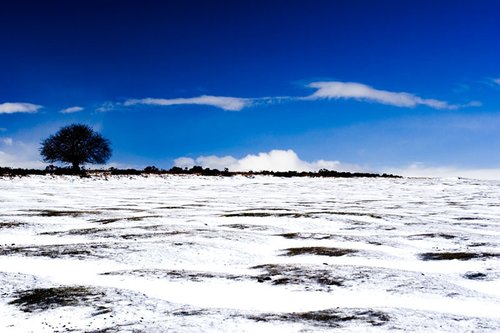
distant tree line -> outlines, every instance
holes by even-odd
[[[384,177],[385,178],[402,178],[399,176],[388,174],[365,173],[357,172],[341,172],[323,169],[316,172],[282,171],[260,171],[234,172],[227,169],[222,170],[206,168],[199,166],[194,166],[191,168],[172,167],[171,169],[160,169],[155,166],[148,166],[142,170],[138,169],[120,169],[112,167],[108,169],[92,170],[88,170],[83,168],[76,170],[72,167],[59,167],[50,165],[43,170],[37,169],[28,169],[0,167],[0,176],[16,176],[39,175],[78,175],[83,177],[93,175],[149,175],[153,174],[164,175],[189,175],[212,176],[229,177],[238,175],[249,176],[261,175],[279,177],[313,177],[336,178],[351,178],[355,177],[376,178]]]

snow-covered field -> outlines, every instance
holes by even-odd
[[[447,179],[351,179],[271,178],[169,176],[93,178],[35,176],[0,180],[0,332],[312,332],[335,331],[348,332],[411,331],[488,332],[500,331],[500,182]]]

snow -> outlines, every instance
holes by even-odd
[[[351,332],[379,332],[390,331],[438,332],[500,331],[500,182],[462,179],[353,179],[313,178],[161,176],[152,175],[79,178],[68,176],[36,176],[0,179],[0,332],[138,332],[315,332],[328,331]],[[32,304],[20,301],[22,296],[37,291],[52,292],[55,298],[32,299]],[[347,251],[341,255],[325,255],[324,249]],[[452,255],[439,261],[432,256]]]

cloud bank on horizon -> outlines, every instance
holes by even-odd
[[[190,167],[197,165],[206,168],[217,169],[222,170],[226,168],[232,171],[316,171],[323,169],[342,171],[358,172],[365,171],[363,167],[356,165],[344,164],[338,161],[319,160],[311,162],[303,161],[292,149],[284,150],[275,149],[268,152],[263,152],[256,154],[250,154],[240,159],[230,156],[225,156],[221,157],[213,155],[207,156],[200,156],[195,159],[187,157],[181,157],[174,160],[174,166],[183,168]]]
[[[232,156],[200,156],[196,158],[184,157],[180,157],[174,160],[174,166],[182,168],[190,168],[194,166],[199,166],[206,168],[222,170],[226,168],[231,171],[300,171],[316,171],[323,169],[345,172],[365,172],[386,173],[410,177],[422,177],[426,178],[439,177],[443,178],[456,177],[460,177],[489,180],[500,180],[500,169],[491,168],[477,169],[463,169],[450,166],[433,167],[420,163],[412,163],[406,166],[396,168],[392,167],[382,167],[378,169],[372,169],[368,167],[355,164],[347,164],[339,161],[319,160],[310,162],[302,160],[292,149],[282,150],[277,149],[267,152],[263,152],[256,154],[250,154],[238,159]]]

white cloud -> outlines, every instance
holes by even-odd
[[[12,146],[13,144],[13,139],[9,137],[2,137],[1,139],[0,137],[0,141],[3,145],[8,146]]]
[[[69,107],[64,109],[59,112],[65,114],[66,114],[79,112],[84,110],[84,108],[79,106],[72,106],[74,107]]]
[[[27,156],[23,155],[9,153],[4,151],[0,150],[0,167],[22,168],[26,168],[43,169],[47,164],[38,159],[32,159]]]
[[[257,155],[248,155],[240,160],[239,160],[235,169],[243,171],[253,170],[256,171],[266,170],[281,171],[288,171],[292,170],[297,171],[311,171],[310,165],[306,162],[301,160],[293,150],[273,150],[267,153],[260,153]]]
[[[344,164],[338,161],[332,161],[320,160],[309,162],[301,160],[297,154],[292,150],[272,150],[269,152],[262,152],[256,155],[250,154],[240,159],[230,156],[219,157],[214,155],[208,156],[201,156],[195,159],[184,157],[174,160],[174,165],[182,168],[197,165],[207,168],[223,170],[225,167],[232,171],[261,171],[265,170],[272,171],[316,171],[320,169],[326,169],[340,171],[349,171],[353,172],[362,171],[366,171],[362,167],[355,165]]]
[[[497,79],[493,79],[493,82],[499,85],[500,85],[500,78],[495,78]]]
[[[116,110],[120,105],[121,107],[121,103],[110,102],[108,101],[106,102],[105,102],[97,108],[96,107],[95,111],[100,112],[107,112]]]
[[[447,102],[434,99],[425,99],[409,93],[403,92],[394,92],[376,89],[364,84],[352,82],[326,81],[324,82],[312,82],[307,86],[318,89],[312,95],[302,98],[306,100],[329,99],[351,99],[364,100],[388,105],[392,105],[400,107],[415,107],[418,105],[423,105],[437,109],[457,109],[459,105],[452,105]]]
[[[125,101],[124,105],[129,106],[141,104],[144,105],[170,106],[177,105],[186,105],[190,104],[199,105],[207,105],[216,107],[228,111],[239,111],[252,104],[252,99],[231,97],[201,95],[203,96],[188,98],[178,98],[168,99],[154,98],[136,99],[132,99]]]
[[[4,103],[0,104],[0,114],[5,113],[3,114],[20,113],[36,113],[43,106],[29,103],[12,103],[6,102],[8,103]]]
[[[481,107],[483,105],[482,102],[478,101],[470,101],[472,102],[467,102],[469,103],[459,105],[459,107]]]
[[[196,165],[196,163],[194,159],[187,157],[181,157],[174,160],[174,166],[176,166],[182,168],[190,168]]]
[[[26,143],[19,141],[12,140],[11,144],[4,147],[0,152],[0,167],[25,168],[45,168],[46,163],[42,162],[38,149],[38,144],[34,143]]]
[[[450,166],[441,166],[435,167],[431,166],[427,166],[421,163],[414,163],[406,167],[400,168],[386,168],[383,172],[396,174],[407,177],[426,177],[432,178],[436,177],[441,178],[453,178],[457,177],[486,180],[500,180],[500,169],[491,168],[475,169],[467,169]]]
[[[238,163],[237,159],[231,156],[218,157],[213,155],[209,156],[201,156],[196,159],[196,165],[204,166],[208,167],[212,169],[217,169],[222,170],[226,168],[232,167]]]

